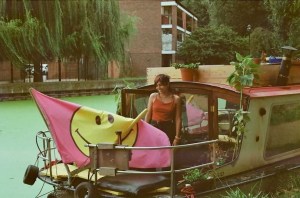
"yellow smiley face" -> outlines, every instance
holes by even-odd
[[[133,122],[133,118],[127,118],[114,114],[109,113],[104,111],[100,111],[86,107],[80,107],[74,114],[71,120],[71,124],[70,128],[72,137],[75,143],[81,152],[88,156],[89,152],[89,148],[84,146],[87,144],[110,143],[117,143],[118,137],[116,134],[117,130],[122,132],[121,136],[123,145],[133,146],[136,140],[137,134],[137,124],[134,125],[131,130],[128,130]]]

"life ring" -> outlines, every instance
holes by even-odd
[[[96,196],[96,192],[95,188],[92,183],[88,182],[83,182],[81,183],[76,187],[75,191],[74,195],[75,193],[75,198],[95,198]]]
[[[33,165],[29,165],[27,168],[23,178],[23,183],[25,184],[32,185],[35,183],[37,176],[38,178],[39,169],[38,167]]]

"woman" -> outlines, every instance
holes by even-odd
[[[179,96],[172,93],[170,86],[170,77],[164,74],[160,74],[155,77],[154,84],[158,93],[152,93],[149,98],[148,105],[148,111],[145,118],[146,122],[150,123],[154,126],[165,132],[169,138],[171,145],[177,145],[180,143],[181,121],[181,102]]]

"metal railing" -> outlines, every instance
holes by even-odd
[[[134,147],[119,145],[113,145],[108,148],[115,150],[116,151],[121,151],[128,150],[126,151],[139,150],[156,150],[167,149],[171,151],[170,156],[170,170],[164,171],[155,171],[151,172],[147,171],[123,170],[118,170],[117,167],[115,171],[117,175],[118,173],[137,174],[166,174],[170,175],[170,195],[172,198],[175,194],[175,174],[178,173],[184,172],[188,170],[200,168],[208,167],[215,164],[216,155],[215,157],[216,150],[215,145],[218,141],[217,139],[213,140],[195,143],[182,145],[173,146],[151,147]],[[189,168],[182,168],[176,169],[175,166],[175,156],[176,150],[178,150],[184,148],[190,148],[198,146],[202,146],[203,145],[212,145],[211,156],[211,160],[210,162],[188,167]],[[98,152],[103,152],[101,151],[107,149],[107,145],[105,149],[102,148],[101,144],[90,144],[86,146],[95,149],[90,150],[90,157],[93,158],[92,162],[96,162],[101,159],[98,159]],[[94,166],[92,172],[98,172],[103,173],[102,167],[98,167]],[[124,165],[124,163],[128,163],[128,159],[124,158],[122,165]],[[95,178],[95,181],[97,181],[97,174],[94,174]]]
[[[170,195],[172,198],[175,194],[176,184],[175,174],[183,172],[189,170],[201,168],[208,167],[215,164],[216,158],[215,154],[216,152],[216,143],[219,141],[217,140],[213,140],[195,143],[173,146],[151,147],[133,147],[122,145],[106,144],[106,150],[108,147],[116,152],[121,151],[131,152],[133,150],[159,150],[166,149],[170,150],[170,170],[157,171],[141,171],[126,169],[128,170],[120,170],[114,166],[109,168],[115,168],[115,173],[118,174],[124,173],[131,174],[151,174],[155,175],[162,174],[170,175]],[[207,163],[203,163],[185,168],[175,168],[175,154],[177,150],[185,148],[189,148],[196,147],[204,145],[212,145],[210,152],[211,161]],[[52,138],[47,136],[48,131],[45,132],[39,131],[36,136],[37,145],[39,150],[38,159],[42,159],[44,163],[44,167],[48,166],[49,172],[49,178],[52,185],[56,182],[53,181],[53,168],[51,165],[53,154],[56,150],[56,146],[52,146],[53,142]],[[87,168],[92,172],[95,178],[95,183],[97,180],[97,175],[98,171],[101,174],[102,167],[97,164],[100,159],[98,159],[98,154],[104,150],[99,144],[90,144],[85,146],[90,147],[90,157],[91,161],[89,165],[83,169],[75,170],[76,174],[77,173]],[[71,182],[73,173],[69,170],[69,168],[65,163],[65,167],[68,174],[67,189],[71,189]],[[38,143],[38,139],[42,139],[42,147],[40,147]],[[129,158],[125,158],[125,162],[121,162],[129,164]],[[212,166],[214,170],[215,166]]]

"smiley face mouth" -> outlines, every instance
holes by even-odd
[[[82,136],[79,131],[78,128],[74,131],[79,135],[79,136],[82,140],[88,144],[92,144]]]

